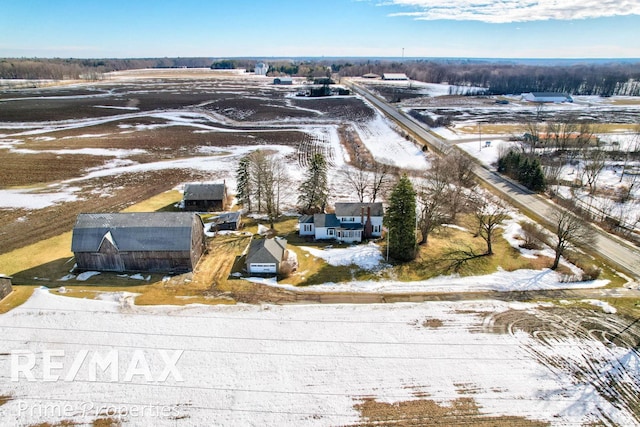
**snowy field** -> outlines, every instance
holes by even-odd
[[[193,132],[227,132],[261,133],[250,129],[231,129],[219,126],[216,115],[181,111],[129,113],[94,119],[86,119],[53,123],[0,123],[0,128],[11,129],[16,132],[0,135],[0,148],[19,155],[50,153],[64,155],[86,155],[115,158],[98,167],[85,169],[84,174],[76,178],[48,184],[45,188],[27,189],[0,189],[0,209],[40,209],[60,203],[83,200],[85,196],[78,184],[94,178],[116,176],[128,173],[142,173],[150,171],[173,169],[192,169],[224,176],[231,189],[235,189],[235,171],[239,158],[256,149],[272,150],[291,158],[297,153],[294,147],[264,143],[253,146],[202,147],[198,156],[140,163],[128,158],[146,152],[140,149],[98,149],[92,148],[37,151],[29,149],[27,139],[42,134],[52,135],[73,129],[86,128],[88,133],[75,138],[104,138],[110,135],[89,133],[92,127],[108,123],[134,119],[150,118],[163,120],[164,124],[138,125],[132,129],[127,125],[119,125],[123,133],[159,129],[175,126],[191,128]],[[374,117],[366,122],[353,124],[361,140],[377,161],[396,166],[411,169],[425,169],[428,165],[427,159],[419,148],[398,134],[386,118],[375,112]],[[293,129],[321,138],[324,146],[337,169],[345,166],[349,158],[340,141],[336,130],[337,124],[305,123],[301,120],[297,122],[289,121],[286,126],[289,131]],[[297,188],[304,172],[300,165],[288,161],[288,170],[292,184],[291,188]],[[278,129],[284,126],[280,123],[261,123]],[[340,178],[334,173],[330,173],[336,185],[340,185]],[[48,141],[56,141],[55,136],[37,136]],[[341,189],[335,188],[334,194],[342,194]]]
[[[367,397],[384,403],[429,399],[445,407],[466,396],[478,403],[482,416],[509,415],[545,421],[558,426],[584,424],[607,419],[615,425],[638,425],[624,398],[612,403],[607,393],[618,394],[607,381],[640,393],[640,360],[637,352],[598,341],[588,334],[575,337],[568,327],[556,334],[522,330],[510,317],[545,317],[549,307],[529,304],[488,301],[377,305],[140,307],[132,305],[129,295],[105,294],[102,300],[84,300],[60,296],[38,289],[26,304],[0,317],[0,329],[5,337],[0,344],[0,394],[11,398],[0,410],[1,425],[23,425],[65,419],[87,423],[97,418],[100,410],[130,425],[271,425],[324,426],[357,423],[360,418],[354,406]],[[18,381],[11,381],[13,359],[19,351],[36,355],[32,382],[20,373]],[[107,358],[111,350],[118,355],[118,371],[106,366],[91,375],[91,356]],[[73,363],[84,351],[89,355],[78,369]],[[52,366],[43,366],[44,354],[54,354]],[[43,381],[45,374],[60,380]],[[136,370],[131,370],[132,359],[137,361]],[[43,414],[43,408],[58,412]],[[73,380],[65,381],[73,370]]]

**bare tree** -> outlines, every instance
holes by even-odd
[[[477,235],[481,237],[486,242],[487,248],[486,255],[493,255],[492,243],[494,239],[497,228],[503,221],[509,217],[506,206],[500,201],[491,201],[487,200],[481,196],[474,196],[473,204],[474,206],[474,215],[477,221],[478,229]]]
[[[448,219],[450,195],[451,190],[450,181],[443,168],[444,162],[435,161],[430,170],[426,172],[425,177],[417,186],[417,203],[419,211],[418,225],[421,235],[420,245],[426,244],[428,240],[428,235],[441,225]]]
[[[372,183],[370,201],[371,203],[375,203],[377,199],[389,190],[391,186],[393,175],[392,177],[391,170],[392,168],[388,165],[381,163],[376,162],[373,166],[371,179]]]
[[[354,191],[360,203],[364,202],[365,197],[367,194],[372,178],[370,173],[365,168],[363,164],[360,162],[354,167],[345,166],[340,173],[343,178],[345,183]]]
[[[460,151],[454,150],[443,159],[444,163],[443,167],[448,175],[450,175],[452,179],[452,183],[463,187],[470,188],[475,184],[474,179],[474,172],[473,174],[474,162],[470,157]]]
[[[597,188],[597,179],[605,166],[606,154],[603,149],[597,148],[595,149],[585,149],[583,152],[583,159],[582,175],[589,187],[589,193],[594,194]]]
[[[595,244],[596,239],[594,231],[590,228],[586,222],[578,216],[567,210],[561,209],[556,209],[551,214],[551,219],[554,225],[555,243],[555,256],[553,264],[551,268],[553,270],[557,269],[561,257],[568,248],[580,246],[587,246]]]
[[[280,205],[282,190],[286,187],[289,180],[285,165],[281,158],[275,155],[267,156],[265,167],[263,185],[264,189],[263,191],[265,200],[266,210],[269,220],[271,228],[273,229],[275,220],[280,216]]]
[[[626,172],[630,154],[631,152],[637,153],[640,149],[640,125],[637,125],[636,127],[634,136],[632,141],[626,146],[624,151],[625,153],[624,163],[623,164],[621,173],[620,182],[622,182]]]
[[[256,150],[242,159],[242,164],[243,179],[246,183],[243,185],[244,203],[249,210],[252,207],[256,208],[258,213],[267,213],[272,229],[276,218],[280,215],[280,204],[282,196],[287,193],[287,186],[288,178],[285,165],[280,157],[273,153],[269,153],[262,150]]]

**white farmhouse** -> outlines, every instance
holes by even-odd
[[[380,237],[382,233],[383,211],[382,203],[335,203],[335,213],[331,214],[302,215],[299,220],[299,236],[312,236],[316,239],[321,240],[329,239],[347,243],[361,242],[363,239]]]

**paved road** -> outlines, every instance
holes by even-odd
[[[493,189],[498,194],[508,199],[520,209],[549,226],[552,212],[559,208],[547,199],[530,191],[516,183],[504,178],[485,167],[477,165],[475,171],[476,176]],[[590,250],[593,254],[601,257],[620,270],[633,277],[635,281],[640,281],[640,251],[629,243],[594,226],[593,231],[597,236],[596,243]],[[358,85],[348,82],[347,84],[356,92],[412,133],[417,139],[421,140],[443,154],[458,148],[439,137],[429,132],[426,128],[395,108]]]

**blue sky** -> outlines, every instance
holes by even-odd
[[[3,0],[0,6],[0,57],[69,57],[84,58],[107,57],[222,57],[371,56],[400,57],[404,51],[405,57],[538,58],[640,58],[640,0],[287,0],[14,0]]]

